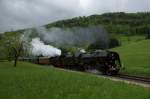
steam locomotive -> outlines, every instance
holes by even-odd
[[[46,65],[52,65],[56,67],[68,69],[82,71],[91,70],[95,69],[103,73],[103,74],[110,75],[114,75],[118,74],[119,71],[121,67],[121,63],[120,58],[118,53],[111,51],[99,50],[97,50],[95,51],[83,53],[69,54],[71,53],[65,54],[60,55],[62,56],[57,56],[49,58],[45,57],[29,58],[25,58],[22,60],[32,62],[37,64]]]

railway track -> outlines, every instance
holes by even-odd
[[[99,72],[97,71],[87,71],[87,72],[98,75],[110,78],[114,79],[112,78],[117,79],[118,79],[126,81],[130,81],[138,83],[146,84],[150,86],[150,77],[136,76],[124,74],[119,74],[114,76],[110,76],[99,74]]]
[[[150,77],[148,77],[136,76],[128,75],[120,74],[114,77],[117,78],[118,78],[130,81],[134,81],[134,82],[146,84],[150,85]]]
[[[100,76],[104,77],[117,81],[123,81],[129,83],[131,83],[144,86],[145,87],[150,87],[150,77],[136,76],[124,74],[120,74],[113,76],[109,76],[100,74],[98,71],[86,71],[88,72],[96,75],[100,75]]]

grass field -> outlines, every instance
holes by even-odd
[[[150,40],[144,40],[137,42],[133,42],[129,44],[127,44],[123,46],[117,48],[111,49],[115,51],[116,51],[120,54],[121,58],[122,61],[125,68],[126,69],[121,72],[132,74],[139,75],[143,75],[150,76]]]
[[[126,84],[122,82],[116,82],[106,79],[100,77],[95,75],[85,73],[73,72],[67,72],[56,68],[36,65],[33,64],[20,62],[16,68],[12,66],[12,63],[5,62],[1,62],[0,65],[0,99],[150,99],[150,89],[130,84]]]

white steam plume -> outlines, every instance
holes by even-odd
[[[34,38],[33,40],[32,38],[31,44],[33,48],[32,49],[32,54],[36,56],[41,56],[39,55],[50,57],[56,56],[60,56],[61,54],[61,50],[54,47],[50,45],[45,45],[44,42],[41,41],[40,38]]]

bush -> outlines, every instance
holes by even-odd
[[[147,34],[146,37],[146,39],[150,39],[150,34]]]
[[[121,45],[119,41],[117,41],[119,40],[115,38],[111,38],[109,44],[109,48],[113,48]]]
[[[97,41],[89,45],[87,49],[89,50],[100,49],[107,49],[108,48],[108,44],[105,42],[101,41]]]

